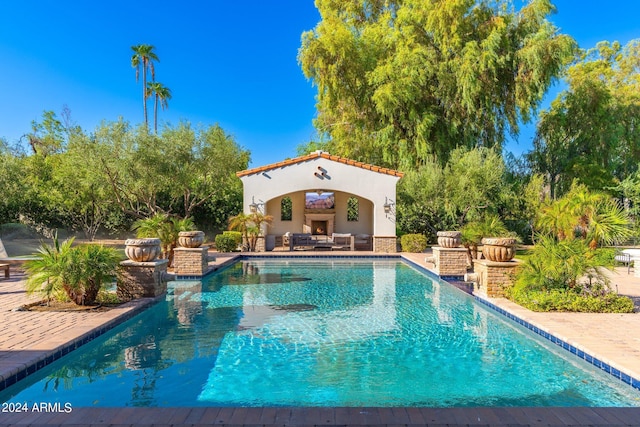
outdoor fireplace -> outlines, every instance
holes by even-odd
[[[311,224],[311,230],[313,235],[327,235],[327,221],[312,221]]]
[[[303,233],[310,233],[316,235],[326,235],[331,236],[334,231],[335,214],[333,213],[319,214],[321,213],[305,213],[305,223],[303,227]]]

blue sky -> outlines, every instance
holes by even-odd
[[[295,155],[295,147],[314,138],[315,89],[304,77],[296,59],[302,32],[313,28],[320,18],[312,0],[237,1],[184,1],[128,2],[121,1],[89,2],[31,0],[27,1],[0,1],[0,136],[13,143],[30,130],[30,121],[40,118],[43,110],[53,110],[59,113],[65,104],[70,108],[73,120],[90,132],[103,120],[116,120],[121,116],[133,124],[142,122],[141,84],[135,82],[135,72],[130,63],[132,45],[143,43],[155,45],[160,61],[156,66],[156,80],[169,87],[174,95],[167,110],[159,112],[161,122],[175,124],[181,120],[207,125],[218,123],[252,154],[252,167],[275,162]],[[587,48],[602,40],[626,42],[640,36],[640,0],[555,0],[559,12],[551,18],[562,30],[576,38],[581,46]],[[517,153],[529,150],[532,131],[524,129],[518,142],[510,143],[508,148]]]

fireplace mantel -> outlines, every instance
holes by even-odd
[[[303,226],[303,233],[311,233],[312,221],[327,221],[327,227],[326,234],[331,236],[334,232],[335,213],[305,213],[305,222]]]

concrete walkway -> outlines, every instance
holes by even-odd
[[[106,312],[40,312],[14,311],[18,307],[36,301],[24,293],[24,274],[12,270],[11,280],[0,279],[0,388],[7,387],[44,365],[96,337],[153,303],[152,299],[138,300]],[[416,410],[416,418],[412,420],[408,414],[413,412],[409,407],[401,410],[393,408],[375,409],[376,421],[363,416],[366,412],[347,409],[344,417],[338,415],[340,408],[332,408],[330,420],[323,420],[324,412],[317,419],[312,417],[290,418],[299,412],[316,413],[312,410],[290,409],[286,419],[264,417],[267,407],[257,411],[264,418],[254,419],[249,417],[256,410],[218,410],[212,419],[198,418],[197,422],[213,422],[219,424],[295,425],[299,424],[386,425],[390,424],[417,425],[445,424],[452,425],[640,425],[640,408],[602,409],[515,408],[511,409],[490,408],[431,410],[427,419],[425,410]],[[491,303],[545,330],[640,380],[640,313],[622,314],[534,313],[503,299],[492,299]],[[138,409],[137,415],[144,414],[147,421],[139,422],[134,409],[127,419],[122,419],[123,410],[75,409],[73,414],[0,414],[0,425],[17,424],[89,424],[96,425],[119,424],[152,424],[161,422],[177,425],[193,425],[185,420],[169,423],[170,414],[201,414],[198,409],[167,409],[148,411]],[[612,279],[620,294],[628,295],[640,302],[640,279],[628,274],[626,269],[621,268],[612,273]],[[402,254],[410,261],[429,269],[434,267],[425,263],[425,254]],[[237,254],[217,254],[215,264],[219,266],[229,263]],[[349,252],[332,252],[313,255],[355,255]],[[408,419],[393,419],[394,409]],[[358,256],[371,254],[358,252]],[[273,255],[284,256],[282,252]]]

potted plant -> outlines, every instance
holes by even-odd
[[[157,238],[139,238],[137,239],[129,239],[125,240],[125,255],[131,260],[137,262],[149,262],[155,260],[161,253],[161,240]]]
[[[205,235],[203,231],[193,231],[180,231],[178,234],[178,246],[186,248],[197,248],[201,246],[204,242]]]
[[[482,238],[490,236],[506,236],[510,234],[503,222],[495,215],[490,215],[481,220],[469,222],[461,229],[461,236],[463,245],[467,248],[470,262],[473,259],[478,259],[478,247],[482,242]]]
[[[177,245],[179,237],[179,233],[183,231],[191,231],[195,229],[195,225],[190,218],[178,219],[180,218],[170,217],[166,214],[155,214],[154,216],[135,221],[131,230],[135,230],[138,238],[156,238],[160,239],[163,259],[169,259],[169,266],[172,266],[173,258],[173,251]]]

